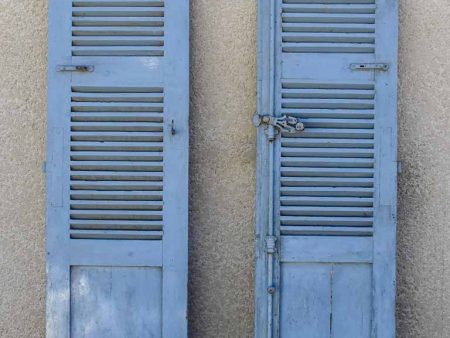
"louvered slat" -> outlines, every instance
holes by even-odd
[[[372,234],[373,218],[373,197],[375,164],[374,159],[374,113],[373,109],[375,94],[373,83],[306,83],[287,80],[282,82],[281,105],[283,113],[299,117],[306,127],[305,132],[292,134],[283,133],[281,138],[280,161],[280,230],[283,235],[343,235],[368,236]]]
[[[104,230],[91,230],[88,232],[81,230],[72,230],[70,237],[73,239],[114,239],[137,240],[161,240],[163,236],[163,231],[132,231],[130,230],[126,231]]]
[[[72,56],[78,56],[153,56],[158,57],[164,55],[164,1],[146,1],[125,0],[121,1],[72,1]]]
[[[71,238],[78,239],[132,239],[149,240],[162,238],[163,182],[163,113],[164,96],[162,88],[92,87],[72,87],[70,162],[70,186],[71,210],[70,214]]]
[[[375,0],[327,0],[323,1],[311,0],[282,0],[282,51],[286,53],[373,53],[375,49],[375,19],[376,7]]]

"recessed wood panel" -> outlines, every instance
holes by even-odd
[[[161,327],[162,311],[162,276],[160,268],[133,267],[96,267],[76,266],[71,268],[71,338],[97,338],[101,337],[118,338],[162,337]]]

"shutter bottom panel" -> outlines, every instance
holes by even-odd
[[[164,165],[163,132],[163,110],[164,94],[162,88],[126,87],[79,87],[72,87],[70,163],[70,237],[76,239],[161,240],[163,233],[163,171]]]

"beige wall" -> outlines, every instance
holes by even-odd
[[[192,0],[191,133],[190,272],[190,337],[252,337],[252,323],[254,169],[255,161],[254,130],[249,121],[255,109],[255,82],[256,0]],[[446,110],[450,105],[450,66],[448,35],[450,28],[450,3],[446,0],[401,0],[400,109],[399,119],[400,151],[404,171],[400,178],[398,249],[398,336],[406,338],[421,337],[444,337],[450,334],[450,233],[448,210],[450,166],[450,115]],[[0,0],[0,217],[0,338],[44,337],[45,268],[44,235],[44,177],[41,171],[41,164],[45,156],[44,150],[46,103],[46,0]]]
[[[10,338],[21,337],[42,337],[44,333],[45,307],[45,291],[44,220],[45,197],[44,176],[40,167],[45,157],[44,149],[46,117],[46,37],[47,31],[46,0],[28,1],[0,0],[0,337]]]
[[[398,320],[399,336],[406,338],[412,337],[441,338],[450,336],[450,164],[450,45],[449,41],[450,23],[450,2],[446,0],[402,0],[401,4],[400,29],[399,148],[399,156],[403,163],[403,173],[399,179],[398,269]]]

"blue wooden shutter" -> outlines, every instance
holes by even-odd
[[[280,337],[285,338],[391,338],[395,337],[395,250],[396,218],[396,138],[397,0],[259,0],[259,15],[258,115],[254,117],[258,130],[257,239],[256,310],[256,338]]]
[[[47,337],[187,337],[187,197],[188,153],[188,52],[189,0],[51,0],[49,4],[49,73],[47,164]]]

